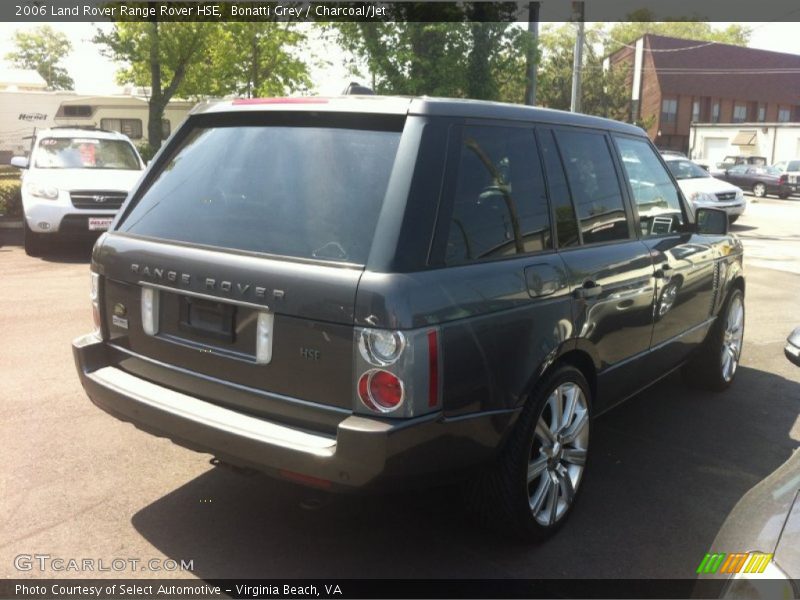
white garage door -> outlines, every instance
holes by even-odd
[[[727,138],[706,137],[704,140],[704,156],[707,161],[712,164],[719,162],[721,162],[728,153],[729,143]]]

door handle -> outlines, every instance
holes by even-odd
[[[666,263],[662,265],[655,271],[654,276],[657,278],[664,278],[669,276],[674,269],[668,264]]]
[[[580,287],[575,289],[573,293],[574,297],[580,299],[585,299],[594,298],[602,294],[602,286],[592,281],[587,281]]]

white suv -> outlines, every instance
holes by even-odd
[[[700,208],[712,208],[722,210],[726,212],[731,223],[735,222],[746,210],[746,202],[742,189],[732,184],[714,177],[700,166],[689,159],[673,156],[662,156],[693,210]]]
[[[136,149],[127,136],[120,133],[94,129],[56,128],[37,131],[29,158],[13,157],[10,164],[23,169],[21,193],[24,216],[25,244],[26,254],[38,256],[45,252],[53,238],[87,236],[106,230],[131,189],[142,173],[144,164]]]

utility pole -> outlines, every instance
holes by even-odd
[[[530,41],[531,45],[528,52],[527,59],[526,85],[525,92],[525,104],[532,106],[536,104],[536,89],[538,66],[538,34],[539,12],[540,4],[537,0],[529,3],[529,9],[528,31],[530,35]]]
[[[578,29],[577,34],[574,52],[573,72],[571,102],[570,108],[571,112],[581,112],[581,78],[582,60],[584,41],[584,0],[577,0],[572,2],[572,20],[577,22]]]

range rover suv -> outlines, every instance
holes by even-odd
[[[128,137],[120,133],[91,128],[65,127],[38,130],[33,141],[30,159],[23,157],[12,157],[10,165],[23,169],[21,193],[24,216],[24,247],[28,255],[39,256],[47,252],[56,238],[96,236],[107,229],[124,200],[144,169],[144,163]]]
[[[609,120],[521,106],[428,98],[348,97],[236,100],[205,107],[193,113],[157,155],[108,232],[94,246],[91,270],[91,300],[96,330],[72,343],[78,372],[89,398],[103,410],[144,430],[230,463],[335,492],[463,479],[469,503],[506,532],[528,539],[541,539],[558,529],[574,506],[591,450],[591,418],[683,366],[691,383],[722,391],[733,382],[742,347],[744,316],[742,249],[723,212],[703,207],[692,214],[666,165],[641,129]]]

